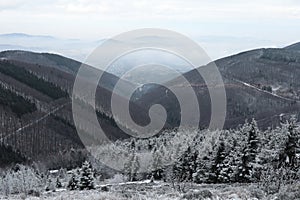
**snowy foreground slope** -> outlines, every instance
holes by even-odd
[[[19,195],[1,196],[0,199],[7,199],[14,200],[21,199],[36,200],[40,199],[53,200],[123,200],[129,199],[136,200],[185,200],[183,199],[192,200],[204,199],[211,200],[235,200],[276,199],[300,199],[300,184],[284,188],[279,193],[268,196],[254,184],[239,184],[231,185],[225,184],[199,185],[187,183],[186,184],[176,185],[160,182],[149,183],[151,181],[145,181],[141,182],[131,182],[120,184],[99,186],[94,190],[72,191],[64,190],[64,189],[53,192],[44,192],[39,197]],[[106,188],[110,191],[101,191]]]
[[[209,131],[205,130],[170,132],[145,140],[132,139],[119,141],[106,145],[95,147],[96,153],[79,167],[71,169],[46,169],[36,164],[28,166],[18,164],[10,169],[0,171],[0,194],[0,199],[104,199],[108,200],[117,199],[149,200],[172,199],[176,200],[217,199],[268,199],[289,200],[300,199],[300,143],[300,127],[294,118],[275,129],[260,131],[255,120],[235,130]],[[119,167],[121,171],[109,169],[100,162],[112,164]],[[149,178],[156,181],[151,182]]]

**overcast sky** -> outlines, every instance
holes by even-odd
[[[239,0],[210,0],[206,1],[196,0],[42,0],[0,0],[0,33],[6,33],[19,32],[38,35],[49,35],[62,38],[67,38],[90,39],[94,40],[111,37],[124,31],[140,28],[165,28],[180,32],[197,40],[201,43],[204,35],[207,41],[202,42],[211,42],[211,36],[217,36],[222,40],[228,39],[234,42],[236,37],[240,43],[244,39],[253,42],[253,46],[262,46],[266,44],[276,46],[283,46],[300,40],[300,1],[296,0],[253,0],[248,2]]]

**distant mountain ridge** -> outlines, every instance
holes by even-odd
[[[8,33],[6,34],[0,34],[0,37],[24,37],[33,38],[35,37],[49,39],[54,39],[56,38],[52,36],[40,35],[33,35],[22,33]]]
[[[0,51],[13,50],[21,50],[39,52],[43,52],[54,53],[67,56],[77,60],[83,61],[88,54],[100,43],[96,41],[81,40],[77,39],[67,39],[46,35],[34,35],[22,33],[8,33],[6,34],[0,34]]]

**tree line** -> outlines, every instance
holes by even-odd
[[[153,138],[147,139],[133,139],[126,141],[118,141],[98,150],[98,159],[103,160],[106,154],[110,159],[110,161],[123,166],[123,173],[132,181],[148,178],[169,181],[181,182],[206,183],[212,184],[221,183],[259,183],[275,177],[279,177],[283,178],[282,182],[291,182],[300,178],[300,133],[299,128],[294,117],[292,119],[285,122],[275,129],[269,129],[265,131],[259,130],[255,120],[246,123],[238,129],[209,131],[208,130],[196,131],[192,135],[190,131],[180,132],[175,131],[163,134]],[[122,163],[120,158],[124,158]]]

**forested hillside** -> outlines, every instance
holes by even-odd
[[[79,149],[84,147],[78,135],[73,120],[70,97],[72,92],[75,74],[81,63],[53,54],[42,54],[19,51],[7,51],[1,53],[0,69],[1,95],[2,124],[0,128],[3,143],[12,146],[15,151],[19,150],[30,159],[42,157],[68,151],[73,148]],[[280,124],[279,116],[291,116],[299,108],[298,95],[299,84],[297,79],[299,60],[299,52],[282,49],[259,49],[232,56],[216,61],[224,80],[227,99],[227,111],[225,128],[234,128],[247,119],[255,118],[262,129],[273,128]],[[156,86],[147,91],[136,91],[135,98],[130,99],[130,110],[132,118],[139,124],[146,125],[149,121],[148,111],[150,106],[154,104],[162,104],[167,110],[168,118],[164,129],[174,129],[180,124],[180,114],[176,98],[171,92],[167,95],[166,88]],[[102,128],[110,139],[114,140],[130,137],[118,127],[116,120],[118,120],[119,125],[126,127],[120,119],[114,119],[111,113],[110,102],[113,89],[120,78],[105,72],[96,91],[96,98],[97,116]],[[184,75],[190,83],[196,94],[200,103],[201,117],[199,128],[204,129],[208,126],[211,112],[208,90],[202,79],[196,76],[194,69]],[[174,87],[190,87],[181,84],[177,78],[165,84]],[[119,104],[123,104],[127,101],[118,91]],[[124,91],[130,83],[123,81]],[[87,124],[82,123],[78,125],[84,130]],[[286,82],[287,77],[293,77]],[[97,133],[96,126],[92,128]],[[90,137],[91,142],[96,139]]]
[[[71,101],[72,87],[75,79],[75,75],[67,70],[62,70],[62,66],[72,66],[73,61],[57,55],[45,54],[33,54],[35,56],[40,56],[40,58],[47,58],[55,61],[51,62],[52,66],[42,65],[25,61],[34,61],[34,59],[28,59],[24,61],[10,59],[7,52],[0,54],[8,56],[0,60],[0,97],[1,123],[0,128],[1,132],[1,144],[15,152],[20,152],[25,158],[17,160],[12,157],[11,162],[19,162],[27,160],[40,160],[50,167],[59,166],[70,167],[82,160],[82,157],[87,155],[80,149],[84,148],[75,128],[72,116]],[[99,103],[97,104],[99,108],[98,115],[100,123],[107,128],[105,130],[110,130],[112,138],[119,138],[121,131],[117,129],[113,119],[110,118],[109,109],[106,102],[111,94],[111,92],[104,88],[99,88]],[[63,164],[59,161],[63,156],[67,157],[71,149],[75,155],[78,150],[82,156],[71,156],[69,161]],[[4,164],[9,164],[10,162],[2,160]],[[109,82],[109,74],[105,77]],[[77,69],[80,63],[76,62]],[[32,54],[28,52],[27,56]],[[50,157],[54,158],[49,160]]]
[[[266,128],[279,125],[279,115],[285,115],[298,114],[296,111],[300,109],[300,103],[299,99],[300,85],[299,79],[300,73],[300,52],[288,49],[259,49],[248,51],[216,60],[215,63],[221,74],[226,92],[227,108],[225,127],[228,128],[236,127],[246,119],[256,118],[260,127]],[[201,112],[206,114],[202,115],[199,125],[201,127],[207,127],[211,116],[211,102],[208,87],[201,76],[196,69],[183,74],[188,81],[188,84],[184,83],[182,78],[176,78],[168,82],[164,85],[171,88],[192,88],[195,92],[197,96]],[[136,103],[147,108],[155,104],[163,104],[168,112],[168,123],[174,126],[178,126],[180,119],[180,114],[178,111],[178,102],[170,90],[166,93],[166,88],[161,86],[153,86],[150,90],[144,93],[140,98],[136,100]],[[198,68],[204,70],[213,66],[213,62]]]

